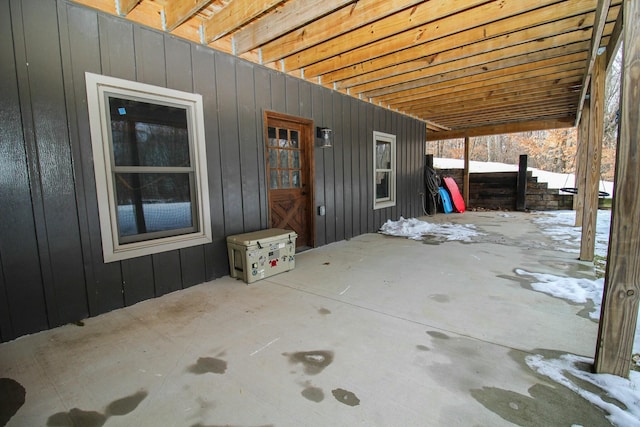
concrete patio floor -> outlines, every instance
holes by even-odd
[[[593,277],[593,266],[577,261],[574,254],[554,250],[554,243],[542,234],[529,213],[470,212],[460,215],[436,215],[427,221],[475,224],[482,235],[472,243],[417,241],[371,233],[298,254],[294,270],[248,285],[229,276],[83,321],[85,326],[69,325],[0,344],[0,375],[5,402],[19,401],[21,389],[26,392],[24,403],[7,409],[15,412],[6,426],[492,426],[609,425],[606,414],[567,389],[532,371],[523,360],[527,355],[568,353],[593,357],[598,325],[584,314],[586,308],[531,290],[529,282],[513,273],[517,269],[575,277]]]

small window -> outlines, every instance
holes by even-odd
[[[396,171],[395,167],[396,161],[396,136],[380,132],[374,131],[373,135],[374,183],[375,196],[374,209],[378,209],[388,207],[395,206],[396,186]]]
[[[104,260],[109,262],[212,242],[209,207],[202,105],[202,96],[90,73],[86,73],[87,95]]]

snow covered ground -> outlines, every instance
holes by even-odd
[[[593,359],[566,353],[558,358],[546,358],[541,355],[531,355],[526,358],[526,363],[531,369],[568,388],[602,409],[609,414],[607,418],[616,426],[640,426],[640,372],[631,371],[629,380],[615,376],[604,374],[593,374],[584,370],[584,364],[593,364]],[[582,304],[590,300],[593,304],[593,310],[589,315],[594,321],[598,321],[600,316],[604,279],[589,279],[558,276],[516,269],[516,274],[533,278],[532,289],[556,297]],[[426,236],[435,237],[442,241],[457,241],[472,242],[474,237],[482,235],[473,224],[435,224],[413,218],[407,219],[401,217],[398,221],[388,221],[380,228],[380,233],[395,236],[406,237],[415,240],[421,240]],[[551,212],[539,212],[534,220],[542,232],[550,236],[558,245],[557,249],[570,252],[578,252],[581,234],[580,227],[574,227],[575,211],[553,211]],[[610,212],[600,210],[598,214],[598,222],[596,234],[596,254],[606,258],[609,234]],[[603,399],[597,394],[585,389],[581,382],[587,382],[601,389],[607,394],[625,405],[626,410]],[[634,354],[640,353],[640,328],[637,328],[635,337],[633,350]]]

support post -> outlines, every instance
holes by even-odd
[[[464,144],[464,161],[463,184],[463,198],[465,207],[469,208],[470,178],[470,169],[469,164],[470,150],[469,137],[465,135]]]
[[[640,115],[640,94],[638,90],[640,83],[640,30],[637,24],[640,20],[640,0],[625,0],[623,4],[624,18],[623,29],[624,37],[619,131],[612,211],[612,219],[604,291],[594,367],[597,373],[608,373],[628,378],[631,364],[631,356],[637,319],[640,288],[640,201],[636,194],[640,181],[640,127],[638,119]]]
[[[576,212],[575,223],[575,227],[581,227],[583,219],[584,198],[585,194],[586,180],[587,151],[589,140],[590,103],[585,103],[583,109],[578,129],[577,148],[575,164],[575,180],[574,185],[577,191],[573,198],[573,207]]]
[[[516,211],[525,211],[526,209],[527,178],[527,170],[528,156],[525,154],[519,156],[519,168],[517,178],[517,180]]]
[[[425,192],[426,206],[425,210],[428,215],[434,215],[436,212],[436,205],[434,200],[427,185],[427,182],[425,178],[424,186],[425,186],[424,190]],[[427,168],[432,169],[434,164],[433,158],[433,154],[426,154],[425,157],[425,173],[424,175],[426,179],[427,173]]]
[[[580,260],[587,261],[593,261],[595,248],[595,236],[597,217],[600,175],[604,117],[604,97],[606,66],[606,55],[602,54],[597,57],[593,70],[591,82],[589,136],[586,170],[586,180],[582,227],[581,239]]]

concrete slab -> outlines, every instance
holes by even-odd
[[[462,215],[439,215],[426,220],[475,224],[483,234],[474,243],[415,241],[372,233],[298,254],[295,270],[248,285],[227,277],[83,321],[85,326],[70,325],[0,344],[0,391],[7,399],[2,411],[8,426],[210,426],[221,425],[248,426],[397,426],[608,425],[605,414],[573,393],[531,371],[524,362],[525,355],[561,352],[593,356],[598,325],[582,314],[584,308],[531,290],[526,281],[513,273],[516,268],[562,275],[591,275],[593,267],[576,260],[574,255],[554,250],[554,243],[542,235],[526,213],[468,212]]]

